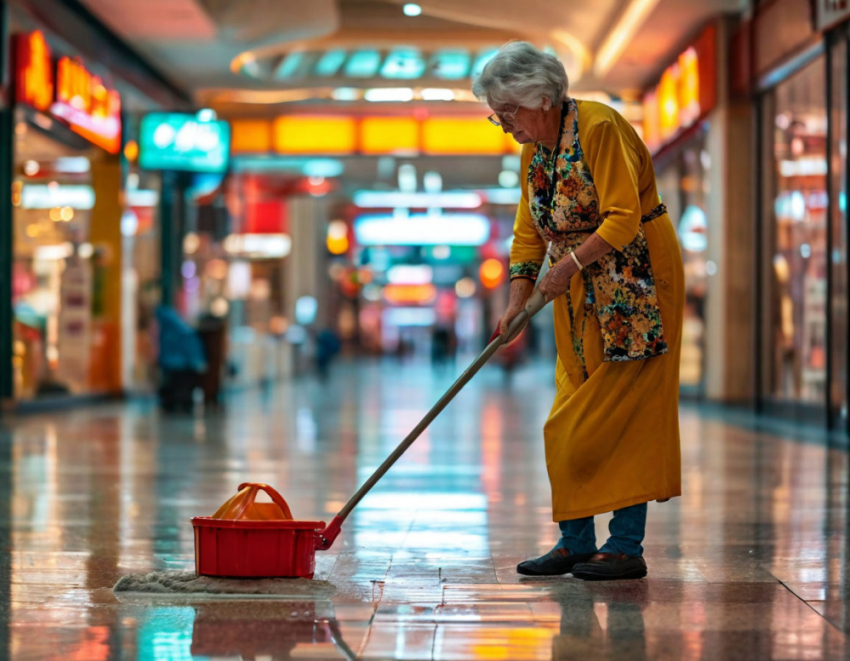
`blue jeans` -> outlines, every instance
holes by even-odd
[[[610,537],[599,551],[606,553],[620,553],[630,556],[643,556],[643,548],[641,544],[645,535],[647,504],[643,503],[615,511],[609,525]],[[558,522],[562,535],[556,547],[566,548],[573,554],[593,553],[597,551],[594,520],[593,516]]]

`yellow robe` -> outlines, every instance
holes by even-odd
[[[558,358],[556,366],[557,394],[544,430],[547,467],[552,490],[553,521],[580,518],[654,500],[664,500],[681,494],[680,446],[678,417],[679,365],[684,305],[684,272],[677,236],[667,213],[644,224],[668,353],[648,359],[622,362],[603,362],[602,334],[596,314],[584,319],[584,305],[572,305],[577,329],[585,327],[581,339],[588,378],[573,347],[566,293],[554,300],[554,323]],[[604,104],[578,101],[578,137],[597,190],[600,212],[607,215],[596,232],[619,251],[635,238],[642,217],[659,204],[653,164],[648,150],[623,117]],[[529,208],[528,186],[524,186],[515,222],[510,263],[529,262],[543,263],[548,245],[538,232]],[[578,273],[572,280],[569,295],[574,303],[585,300],[584,281]],[[522,174],[527,175],[535,145],[525,145],[522,154]]]

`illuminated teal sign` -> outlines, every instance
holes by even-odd
[[[227,122],[215,119],[215,114],[208,110],[202,110],[196,115],[172,113],[151,113],[144,117],[141,122],[139,160],[140,165],[143,169],[154,170],[171,170],[206,173],[222,173],[227,169],[230,155],[230,128]]]

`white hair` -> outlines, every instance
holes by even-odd
[[[486,65],[473,82],[472,90],[478,99],[487,101],[491,107],[510,104],[516,104],[529,108],[536,109],[541,106],[544,98],[549,98],[553,106],[558,107],[566,96],[568,91],[568,78],[564,66],[555,56],[542,52],[528,42],[514,41],[502,46],[497,53]]]

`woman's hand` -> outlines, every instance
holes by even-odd
[[[572,278],[579,270],[574,260],[567,254],[553,267],[549,270],[539,283],[538,288],[548,302],[567,292]],[[615,249],[598,235],[595,231],[575,251],[576,257],[585,268],[613,250]]]
[[[573,260],[569,256],[565,256],[545,274],[538,287],[538,288],[548,303],[569,290],[571,278],[578,270]]]
[[[500,335],[507,336],[510,322],[524,309],[527,301],[534,289],[534,282],[525,278],[517,278],[511,281],[510,288],[510,296],[508,306],[501,318],[499,324],[499,331]]]

